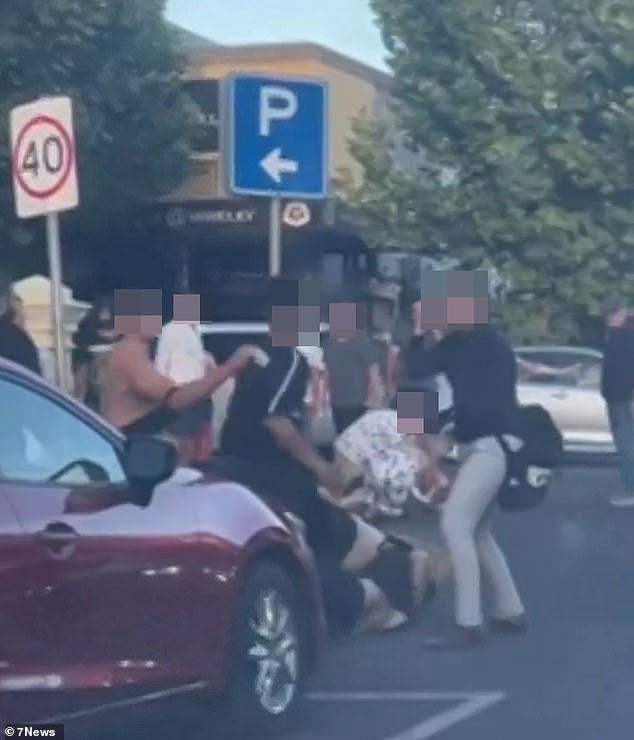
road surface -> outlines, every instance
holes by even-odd
[[[569,469],[558,482],[545,508],[527,514],[499,515],[497,529],[519,583],[532,620],[531,633],[520,638],[497,638],[485,647],[470,652],[441,654],[427,652],[423,642],[451,619],[451,592],[447,586],[416,628],[388,636],[360,638],[333,646],[311,686],[312,694],[297,730],[287,740],[504,740],[626,740],[634,729],[634,511],[611,510],[606,501],[618,484],[613,469]],[[169,709],[148,705],[115,736],[109,729],[108,740],[177,740],[223,740],[199,704],[188,699]],[[420,533],[421,523],[408,524]]]

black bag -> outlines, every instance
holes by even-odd
[[[519,408],[519,436],[523,443],[522,448],[517,451],[511,450],[502,436],[497,438],[507,457],[507,474],[498,496],[498,504],[503,511],[522,511],[535,508],[542,504],[548,492],[554,473],[563,463],[564,452],[562,435],[548,412],[541,405],[527,405]]]

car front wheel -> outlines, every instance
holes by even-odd
[[[263,563],[250,572],[241,590],[234,626],[232,672],[228,700],[231,728],[236,738],[277,736],[287,728],[297,708],[302,695],[307,653],[305,622],[292,580],[281,568],[272,563]]]

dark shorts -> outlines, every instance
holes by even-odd
[[[211,422],[212,414],[212,401],[207,401],[188,407],[180,411],[168,427],[168,431],[177,437],[192,438],[198,437]]]

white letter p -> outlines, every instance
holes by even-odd
[[[297,113],[298,107],[298,103],[296,95],[286,88],[270,86],[263,86],[260,91],[260,105],[259,128],[260,136],[270,136],[271,132],[271,123],[275,120],[290,120]]]

